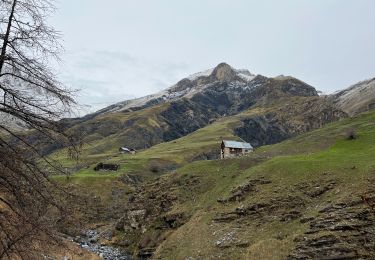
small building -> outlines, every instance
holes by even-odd
[[[135,154],[136,152],[136,150],[131,148],[124,147],[120,147],[119,150],[119,152],[124,153]]]
[[[221,159],[230,158],[232,158],[245,155],[253,151],[253,148],[250,143],[235,141],[223,140],[221,144]]]
[[[103,163],[102,162],[98,163],[94,168],[94,171],[118,171],[120,167],[120,165],[118,164],[113,164]]]

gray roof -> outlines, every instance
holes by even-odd
[[[249,149],[253,149],[253,148],[250,143],[234,141],[223,140],[224,144],[225,147],[232,148]]]

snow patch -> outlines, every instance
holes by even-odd
[[[181,91],[176,91],[176,84],[166,89],[154,94],[143,97],[125,101],[116,104],[110,107],[103,109],[103,112],[111,112],[122,111],[133,108],[145,106],[149,101],[160,99],[164,102],[173,101],[183,97],[190,98],[196,94],[211,86],[211,83],[203,85],[196,85],[193,87],[188,88]],[[256,76],[249,71],[245,69],[233,69],[241,80],[236,81],[231,83],[232,87],[247,89],[251,89],[255,87],[250,83]],[[193,74],[187,77],[191,82],[201,77],[206,77],[210,76],[213,72],[215,68],[210,69]]]
[[[210,69],[196,73],[192,74],[186,78],[190,80],[193,81],[199,78],[200,77],[205,76],[207,77],[211,75],[214,70],[214,68]]]
[[[239,69],[235,70],[238,76],[242,79],[248,82],[254,79],[256,75],[252,74],[249,70],[243,69]]]

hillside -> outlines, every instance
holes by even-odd
[[[80,161],[77,165],[64,156],[63,145],[48,143],[40,146],[45,155],[52,153],[55,158],[69,168],[71,172],[92,173],[96,162],[112,162],[121,164],[120,173],[133,173],[146,176],[152,174],[149,168],[158,168],[157,173],[165,172],[192,161],[206,159],[214,159],[218,157],[218,143],[224,138],[245,140],[255,147],[276,143],[299,134],[321,127],[325,124],[345,118],[346,114],[334,106],[332,99],[318,96],[314,88],[295,78],[282,76],[271,78],[252,74],[248,71],[235,69],[225,63],[221,63],[213,69],[192,75],[182,80],[173,86],[159,93],[143,98],[119,103],[82,118],[66,119],[61,122],[68,132],[82,139],[84,144]],[[121,155],[117,150],[123,146],[139,150],[136,156]],[[39,143],[41,138],[37,135],[30,137]]]
[[[122,102],[81,118],[61,120],[60,124],[68,132],[81,137],[83,142],[93,144],[96,148],[91,154],[107,152],[111,149],[117,149],[121,146],[131,147],[138,150],[147,148],[160,143],[173,140],[182,137],[210,124],[220,118],[235,115],[251,108],[268,105],[283,98],[294,97],[317,97],[317,92],[313,87],[295,78],[287,77],[274,79],[259,75],[255,76],[245,70],[237,70],[223,62],[213,69],[210,74],[201,73],[184,79],[162,92],[145,98]],[[61,147],[45,144],[41,149],[45,155]],[[39,140],[39,136],[34,136],[33,140]]]
[[[244,140],[251,143],[256,147],[277,143],[286,139],[311,130],[316,129],[330,122],[336,121],[346,117],[346,114],[334,108],[329,100],[318,97],[295,97],[291,98],[284,98],[266,105],[254,107],[235,115],[220,118],[208,125],[183,137],[168,142],[164,142],[140,151],[136,155],[123,154],[118,151],[115,138],[111,137],[113,142],[109,138],[84,145],[78,166],[66,156],[64,150],[56,152],[52,155],[58,160],[74,171],[79,170],[77,174],[95,174],[94,167],[99,161],[120,164],[121,168],[117,174],[127,173],[142,176],[150,176],[172,170],[187,163],[198,160],[217,159],[219,155],[219,146],[222,139]]]
[[[375,147],[375,113],[371,112],[330,124],[324,127],[277,144],[261,147],[249,156],[240,159],[211,161],[199,161],[190,163],[175,171],[143,184],[132,184],[127,188],[118,182],[116,176],[106,175],[96,178],[79,175],[71,177],[70,182],[78,184],[82,193],[93,194],[102,198],[101,203],[96,202],[93,212],[104,212],[90,217],[96,221],[116,224],[100,228],[104,235],[112,228],[115,232],[109,240],[102,237],[101,242],[120,246],[140,256],[153,255],[154,259],[218,258],[229,259],[297,259],[330,257],[337,259],[357,258],[368,259],[375,253],[373,245],[374,213],[369,205],[373,205],[375,188],[373,184]],[[357,133],[356,139],[348,140],[346,136],[348,129],[355,129]],[[174,143],[164,143],[165,148],[170,145],[172,151]],[[129,190],[119,197],[119,190]]]
[[[73,174],[67,178],[61,175],[53,178],[84,198],[84,204],[71,201],[78,213],[67,223],[60,223],[62,232],[76,236],[87,228],[99,232],[98,243],[118,247],[138,257],[160,259],[212,258],[235,259],[299,259],[324,257],[343,258],[368,257],[374,253],[371,245],[361,245],[360,235],[369,240],[374,238],[365,228],[373,229],[371,208],[374,188],[370,185],[375,166],[371,159],[374,154],[375,113],[362,114],[351,118],[338,106],[337,98],[318,96],[314,88],[292,77],[269,78],[249,74],[246,78],[238,76],[244,72],[221,63],[217,68],[191,77],[170,88],[167,92],[178,91],[181,95],[160,99],[159,94],[145,99],[124,102],[79,119],[70,119],[63,122],[70,133],[80,133],[85,143],[78,164],[68,158],[64,149],[56,149],[50,156],[65,166]],[[245,140],[257,148],[253,154],[240,159],[217,161],[221,139]],[[120,170],[116,172],[94,172],[97,162],[120,164]],[[118,151],[120,145],[139,149],[135,155],[123,154]],[[346,136],[348,131],[357,132],[356,140],[348,140]]]

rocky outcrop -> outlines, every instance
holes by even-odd
[[[306,202],[302,197],[290,195],[290,196],[278,198],[278,199],[273,198],[268,201],[254,203],[238,207],[233,211],[218,213],[212,221],[219,222],[231,222],[235,220],[244,221],[249,219],[253,220],[264,221],[270,221],[276,218],[283,222],[293,220],[302,217],[301,209],[305,206]]]
[[[268,200],[263,200],[248,204],[243,204],[233,210],[219,213],[213,218],[213,222],[222,222],[229,223],[235,221],[240,224],[243,221],[251,219],[253,221],[270,221],[277,219],[282,222],[288,222],[297,219],[301,219],[301,222],[306,222],[312,220],[310,219],[302,218],[304,214],[304,207],[313,199],[317,199],[321,196],[335,187],[336,183],[334,180],[328,179],[322,179],[317,181],[305,182],[299,183],[293,186],[290,191],[290,195],[280,197],[276,196],[279,191],[275,190],[275,196],[270,197]],[[232,203],[238,201],[244,201],[248,197],[256,194],[261,189],[265,188],[263,185],[271,184],[272,182],[264,178],[257,179],[252,179],[242,185],[233,188],[229,197],[225,198],[220,198],[216,201],[220,203]]]
[[[172,102],[170,106],[161,113],[161,120],[165,121],[168,126],[167,130],[163,133],[163,139],[169,141],[181,137],[209,124],[212,119],[219,118],[223,116],[234,115],[257,104],[262,105],[271,103],[281,98],[296,96],[304,96],[308,97],[317,95],[314,88],[302,82],[295,79],[289,79],[285,81],[269,79],[261,76],[255,78],[249,82],[229,82],[227,81],[232,75],[227,66],[223,65],[218,70],[218,77],[221,79],[209,84],[205,89],[188,99],[184,99]]]
[[[264,116],[256,116],[242,120],[243,126],[235,129],[235,134],[251,144],[253,147],[257,147],[268,144],[272,144],[280,142],[292,136],[292,133],[289,133],[288,129],[284,129],[284,128],[280,123],[273,115],[269,114]]]
[[[128,231],[133,229],[138,230],[143,230],[145,229],[144,225],[146,225],[145,220],[147,216],[147,210],[145,209],[136,209],[132,210],[128,210],[121,219],[117,221],[116,225],[116,229],[122,231]]]
[[[296,239],[297,245],[293,252],[289,255],[288,259],[365,259],[372,259],[375,254],[375,228],[374,224],[375,218],[375,212],[370,208],[366,206],[360,198],[356,199],[352,198],[348,200],[340,203],[326,205],[320,209],[317,217],[307,221],[309,228],[304,235]]]
[[[178,184],[158,178],[155,182],[140,184],[137,188],[133,195],[129,197],[127,209],[118,220],[115,225],[115,230],[125,233],[128,239],[127,243],[120,245],[129,250],[134,250],[134,254],[143,259],[151,257],[157,246],[162,243],[167,233],[183,225],[191,216],[184,211],[175,212],[171,212],[173,205],[178,201],[178,197],[174,194],[173,189]],[[135,249],[133,245],[137,245]]]
[[[334,107],[333,103],[327,99],[319,98],[313,98],[309,99],[302,99],[293,103],[290,99],[285,105],[280,107],[277,111],[268,113],[264,115],[257,115],[246,118],[242,120],[243,126],[239,127],[234,130],[235,134],[256,147],[280,142],[286,139],[311,130],[319,128],[328,123],[340,120],[341,119],[347,117],[347,114],[340,110]]]
[[[322,198],[331,192],[331,196],[340,183],[336,179],[331,179],[329,173],[324,173],[322,178],[298,183],[289,188],[289,195],[279,196],[275,189],[275,196],[250,203],[244,203],[233,210],[220,212],[213,218],[213,222],[231,226],[247,225],[250,220],[252,224],[259,226],[276,220],[280,222],[298,222],[302,225],[307,225],[307,229],[294,238],[295,248],[288,254],[288,259],[292,260],[313,259],[372,259],[375,254],[375,214],[374,207],[375,203],[374,190],[371,186],[361,192],[368,195],[352,195],[333,202]],[[242,199],[255,195],[258,190],[246,188],[251,186],[251,181],[234,189],[243,191]],[[220,242],[217,246],[236,247],[235,239],[226,237],[225,242]],[[308,208],[313,205],[318,210],[312,215]],[[259,189],[264,188],[260,185]]]
[[[216,80],[223,82],[230,82],[235,80],[239,78],[239,77],[237,74],[237,73],[232,67],[225,63],[220,63],[213,71],[210,77]]]
[[[257,190],[257,186],[259,185],[263,185],[272,183],[271,181],[264,178],[261,178],[257,179],[252,179],[247,182],[244,184],[234,188],[231,190],[231,194],[226,198],[219,198],[217,201],[221,203],[231,202],[236,201],[240,201],[244,199],[249,193],[258,191]]]

